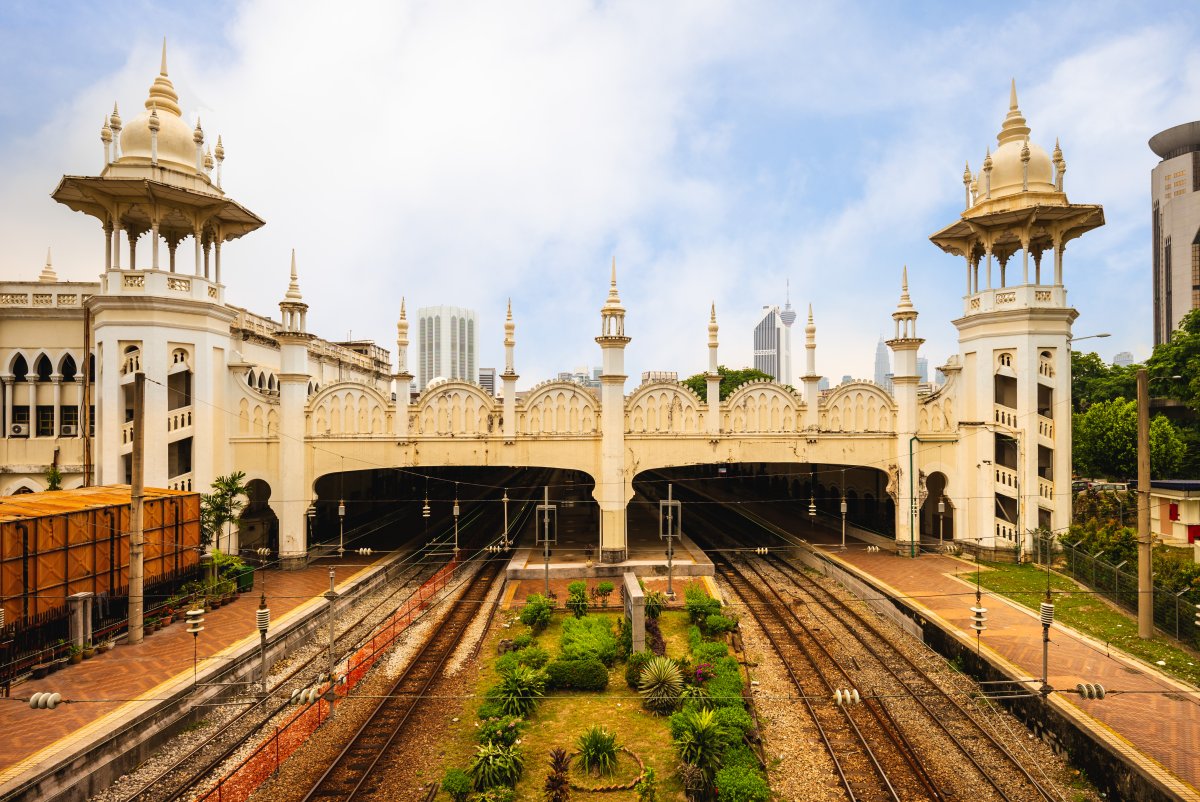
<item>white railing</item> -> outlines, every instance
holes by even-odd
[[[121,375],[127,375],[141,371],[141,367],[140,350],[127,354],[122,364]]]
[[[1031,285],[987,289],[964,296],[964,306],[966,313],[985,312],[1018,308],[1041,307],[1061,307],[1066,305],[1065,288],[1061,286]]]
[[[192,423],[192,407],[188,406],[175,409],[168,412],[167,427],[167,432],[174,432],[181,429],[191,427]]]
[[[1051,360],[1041,359],[1039,361],[1039,375],[1052,379],[1054,376],[1054,368]]]
[[[1045,478],[1039,477],[1038,482],[1038,488],[1039,496],[1047,500],[1053,500],[1053,493],[1054,487],[1053,482]]]
[[[1050,440],[1054,440],[1054,421],[1039,414],[1037,417],[1038,427],[1038,435]]]
[[[121,430],[122,442],[122,446],[132,444],[133,440],[133,431],[134,425],[132,421],[122,424]]]
[[[994,404],[994,423],[1013,429],[1017,429],[1017,413],[1015,409],[999,404]]]
[[[995,529],[996,537],[1002,539],[1015,543],[1016,535],[1016,528],[1012,523],[996,517],[995,522]]]
[[[187,473],[168,479],[168,489],[189,492],[192,490],[192,473]]]
[[[1015,492],[1018,487],[1018,478],[1017,471],[1002,465],[995,465],[995,479],[997,486],[1010,488]]]

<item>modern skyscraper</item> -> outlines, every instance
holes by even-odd
[[[1134,362],[1133,354],[1128,351],[1123,351],[1116,354],[1113,359],[1113,365],[1117,367],[1130,367]]]
[[[479,368],[479,378],[478,383],[485,392],[492,396],[496,396],[496,378],[497,372],[495,368]]]
[[[917,360],[917,371],[920,383],[924,384],[929,382],[928,365],[928,359],[920,356]]]
[[[890,387],[891,368],[889,351],[883,338],[881,337],[878,342],[876,351],[874,375],[873,379],[875,384],[886,388]]]
[[[435,378],[453,379],[473,382],[477,380],[476,366],[477,344],[477,314],[471,310],[448,306],[425,307],[418,310],[418,389],[422,390]]]
[[[773,377],[777,381],[789,385],[793,384],[791,361],[790,330],[797,316],[790,303],[790,287],[788,298],[782,311],[778,306],[763,305],[763,315],[754,330],[754,368]]]
[[[1150,149],[1163,160],[1152,169],[1153,315],[1155,345],[1168,341],[1186,313],[1200,307],[1200,120],[1163,130],[1148,141]]]

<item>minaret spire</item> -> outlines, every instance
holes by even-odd
[[[51,248],[48,247],[45,265],[39,277],[39,282],[49,283],[50,282],[57,282],[57,277],[52,264],[52,259]]]
[[[160,75],[164,76],[164,77],[168,75],[167,60],[167,40],[164,35],[163,39],[161,56]]]
[[[302,297],[298,282],[298,278],[296,262],[296,253],[294,247],[291,252],[290,281],[288,289],[285,298],[289,300],[301,301]]]

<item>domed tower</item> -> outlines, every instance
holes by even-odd
[[[954,321],[959,333],[962,379],[957,399],[962,436],[958,468],[959,486],[946,488],[958,516],[955,529],[971,544],[1010,552],[1032,548],[1032,534],[1039,526],[1061,531],[1070,521],[1070,326],[1079,313],[1068,305],[1062,259],[1068,242],[1105,223],[1101,206],[1070,203],[1064,190],[1065,160],[1056,141],[1052,155],[1030,139],[1031,130],[1019,108],[1014,80],[1008,111],[997,136],[997,148],[987,150],[979,173],[963,172],[964,210],[958,220],[930,237],[945,252],[965,258],[966,276],[963,316]],[[1052,254],[1053,270],[1043,270],[1043,255]]]
[[[225,305],[221,262],[222,244],[260,228],[265,221],[227,197],[210,170],[219,176],[226,152],[222,141],[206,159],[206,135],[198,119],[194,126],[184,119],[179,98],[168,75],[165,41],[159,73],[151,84],[140,114],[123,121],[117,107],[104,116],[100,136],[104,159],[98,176],[65,175],[51,196],[61,204],[99,220],[105,233],[100,290],[86,302],[92,318],[93,345],[97,364],[96,445],[98,480],[102,483],[127,482],[131,471],[128,414],[132,373],[146,373],[145,484],[187,490],[206,488],[215,476],[228,470],[224,449],[193,448],[193,443],[223,441],[226,424],[221,406],[225,403],[212,376],[223,376],[228,366],[230,325],[238,313]],[[179,245],[191,237],[193,259],[179,258]]]

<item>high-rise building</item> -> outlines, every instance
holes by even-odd
[[[448,306],[425,307],[418,310],[418,389],[423,390],[434,378],[475,381],[477,377],[476,368],[477,340],[477,314],[471,310]]]
[[[1113,359],[1113,365],[1117,367],[1130,367],[1134,362],[1133,354],[1128,351],[1123,351],[1116,354]]]
[[[928,365],[928,359],[920,356],[917,360],[917,371],[920,383],[925,384],[929,382]]]
[[[1149,140],[1149,147],[1162,161],[1152,169],[1153,315],[1155,345],[1168,341],[1186,313],[1200,307],[1200,120],[1173,127],[1158,133]]]
[[[496,396],[496,376],[497,372],[495,368],[479,368],[479,378],[478,383],[490,396]]]
[[[882,336],[877,345],[875,360],[875,366],[873,380],[876,385],[886,388],[890,388],[891,384],[890,380],[891,372],[890,358],[887,346]]]
[[[773,377],[777,381],[790,386],[793,382],[791,364],[790,331],[796,317],[789,300],[781,311],[779,306],[764,305],[762,315],[754,330],[754,368]]]

